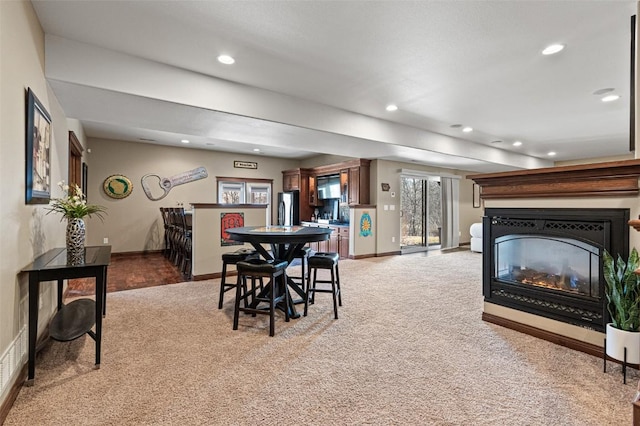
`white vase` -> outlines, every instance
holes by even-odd
[[[85,235],[86,233],[84,220],[79,218],[68,219],[66,235],[67,263],[75,265],[84,263],[84,257]]]
[[[606,327],[606,352],[607,356],[620,361],[625,361],[624,350],[626,347],[626,364],[640,364],[640,332],[625,331],[616,328],[609,322]]]

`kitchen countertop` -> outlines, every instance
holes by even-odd
[[[301,221],[301,225],[304,226],[323,226],[344,227],[349,227],[350,224],[348,222],[330,221],[334,223],[325,223],[306,221]]]

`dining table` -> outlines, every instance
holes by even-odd
[[[268,226],[252,226],[226,229],[226,231],[234,241],[250,243],[265,260],[284,260],[291,264],[295,257],[296,253],[308,243],[328,240],[332,231],[330,228],[318,227],[266,225]],[[286,279],[287,285],[284,290],[289,301],[289,316],[297,319],[300,315],[296,310],[290,293],[289,288],[299,295],[304,302],[306,298],[306,293],[302,287],[287,275]],[[272,285],[267,285],[263,291],[265,294],[272,290]],[[280,309],[284,309],[284,304],[279,304]],[[266,249],[265,245],[270,247],[270,251]]]

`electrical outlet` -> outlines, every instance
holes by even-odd
[[[395,237],[396,236],[392,237],[392,242],[395,242]]]
[[[108,244],[109,242],[109,241],[108,237],[104,237],[103,240],[103,244]]]

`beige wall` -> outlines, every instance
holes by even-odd
[[[472,181],[465,179],[466,172],[418,165],[384,160],[374,160],[371,166],[371,188],[372,192],[371,203],[377,206],[377,253],[399,252],[400,245],[400,169],[407,169],[415,170],[431,174],[435,176],[455,174],[461,176],[460,183],[459,218],[460,243],[468,243],[470,239],[469,229],[471,224],[482,220],[483,208],[472,208]],[[382,191],[381,182],[390,184],[390,191]],[[394,205],[395,210],[384,210],[383,205]],[[396,197],[391,197],[394,192]],[[391,241],[395,237],[395,242]]]
[[[0,244],[0,360],[2,371],[1,377],[0,402],[5,400],[8,390],[16,379],[16,373],[26,361],[27,305],[28,290],[27,277],[19,271],[32,261],[34,257],[52,248],[64,245],[65,224],[60,222],[60,216],[46,215],[45,205],[25,205],[25,130],[26,90],[30,87],[51,115],[53,131],[50,156],[52,196],[61,196],[55,183],[67,178],[68,158],[68,129],[65,116],[44,78],[44,34],[29,1],[1,1],[0,6],[0,137],[0,171],[4,185],[0,185],[2,232]],[[41,288],[42,307],[39,314],[39,331],[41,332],[53,313],[55,300],[55,285],[43,284]]]
[[[113,252],[135,252],[161,249],[163,244],[163,228],[159,207],[174,207],[181,203],[188,209],[190,203],[217,203],[217,189],[216,176],[250,178],[273,179],[273,196],[282,190],[282,171],[299,166],[297,161],[260,156],[235,154],[196,149],[171,147],[141,143],[89,138],[88,144],[90,152],[88,198],[90,203],[104,205],[108,210],[103,223],[95,217],[87,221],[87,244],[100,246],[107,237]],[[142,175],[153,173],[163,177],[169,177],[201,166],[206,167],[208,178],[174,187],[163,200],[152,201],[145,194],[141,186]],[[102,188],[104,180],[112,174],[123,174],[133,182],[133,192],[126,199],[112,199],[105,194]],[[234,160],[258,162],[258,170],[233,168]],[[159,189],[158,180],[150,182]]]

